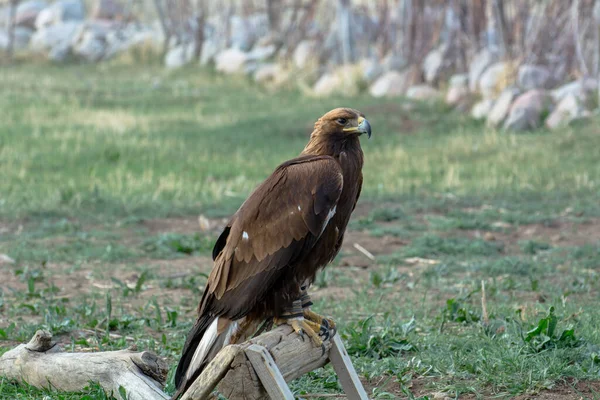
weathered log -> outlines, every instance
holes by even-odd
[[[107,393],[114,393],[117,398],[121,387],[126,391],[128,399],[135,400],[169,399],[162,389],[166,380],[168,369],[166,363],[156,355],[147,351],[141,352],[126,350],[91,353],[71,353],[63,352],[58,345],[52,343],[50,332],[38,330],[28,344],[22,344],[4,354],[0,359],[0,375],[41,388],[53,388],[63,391],[80,391],[91,382],[98,382]]]

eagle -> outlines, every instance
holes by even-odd
[[[323,340],[336,333],[334,321],[310,311],[311,302],[307,290],[319,270],[331,262],[340,250],[347,225],[361,193],[363,158],[359,137],[364,134],[371,138],[371,127],[363,113],[351,108],[336,108],[323,115],[315,124],[308,143],[299,156],[279,165],[271,175],[254,190],[231,218],[215,243],[212,254],[214,264],[198,307],[198,316],[186,339],[175,375],[175,399],[185,392],[206,366],[224,346],[245,340],[268,321],[277,324],[288,324],[299,334],[308,336],[318,346],[323,346]]]

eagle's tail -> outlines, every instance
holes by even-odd
[[[229,341],[233,332],[237,326],[236,322],[232,322],[228,320],[219,322],[222,317],[218,317],[204,314],[200,316],[193,327],[188,334],[178,366],[175,375],[175,380],[176,392],[171,399],[177,399],[183,394],[200,374],[206,366]],[[220,327],[223,332],[218,332]]]

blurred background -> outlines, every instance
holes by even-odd
[[[317,312],[332,316],[368,392],[374,398],[504,398],[569,399],[592,398],[600,392],[600,307],[600,117],[599,112],[600,0],[223,0],[0,0],[0,356],[44,327],[71,351],[95,351],[136,346],[156,352],[172,366],[165,391],[173,393],[172,374],[212,264],[211,248],[227,221],[248,195],[280,163],[301,153],[317,119],[333,107],[348,106],[364,112],[372,125],[373,138],[361,142],[365,157],[363,190],[339,255],[311,287]],[[93,385],[79,393],[63,394],[19,384],[0,376],[0,398],[107,399],[102,388]],[[331,367],[314,371],[291,385],[298,398],[326,398],[341,394],[341,388]]]

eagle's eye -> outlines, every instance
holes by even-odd
[[[339,123],[341,125],[346,125],[347,121],[347,119],[343,118],[339,118],[338,120],[337,118],[337,123]]]

